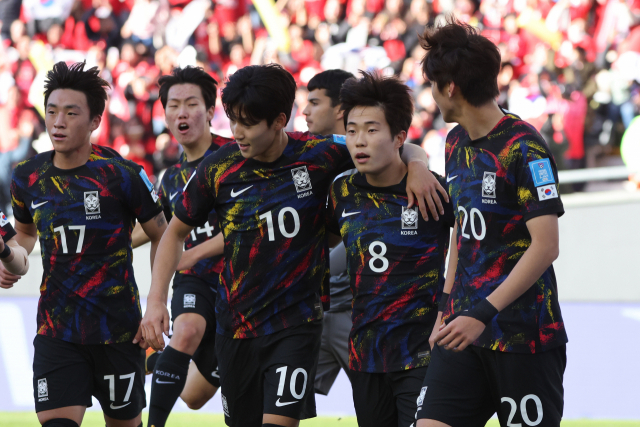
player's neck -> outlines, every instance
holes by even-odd
[[[211,145],[212,141],[211,134],[207,132],[206,134],[194,143],[190,144],[183,144],[182,146],[188,162],[191,162],[199,159],[203,157]]]
[[[255,156],[255,160],[262,162],[268,163],[276,161],[280,157],[284,151],[288,143],[288,136],[283,128],[276,133],[273,141],[269,148],[259,155]]]
[[[346,131],[343,120],[338,120],[340,121],[337,121],[331,134],[344,135],[346,135]]]
[[[69,152],[54,152],[53,160],[53,164],[56,168],[65,170],[72,169],[82,166],[87,163],[92,151],[92,146],[90,143],[86,143],[76,149]]]
[[[475,107],[466,103],[461,109],[457,122],[467,131],[471,140],[476,140],[489,134],[504,116],[504,114],[495,101],[479,107]]]
[[[387,187],[399,184],[408,172],[407,166],[402,161],[398,154],[392,163],[389,164],[383,169],[374,173],[366,173],[365,176],[368,184],[375,187]]]

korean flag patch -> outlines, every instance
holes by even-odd
[[[558,198],[558,195],[555,184],[551,184],[551,185],[542,186],[537,188],[539,200],[542,201],[549,199],[556,198]]]
[[[5,214],[4,213],[0,211],[0,227],[5,226],[9,221]]]
[[[551,166],[549,158],[541,159],[529,163],[530,170],[534,181],[534,185],[537,187],[544,185],[556,183]]]

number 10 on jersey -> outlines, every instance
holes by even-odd
[[[300,229],[300,221],[299,216],[297,212],[294,208],[290,207],[285,207],[279,211],[278,216],[278,224],[280,232],[283,236],[287,238],[291,238],[295,237],[298,233]],[[266,219],[268,232],[268,237],[269,241],[275,241],[275,236],[272,211],[269,211],[259,216],[259,219]],[[294,222],[294,228],[292,232],[287,231],[284,222],[285,214],[289,213],[292,215]]]

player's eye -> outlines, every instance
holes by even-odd
[[[370,128],[369,131],[370,132],[375,132],[378,130],[374,128]]]
[[[194,107],[192,106],[196,106],[199,104],[190,104],[187,106]]]

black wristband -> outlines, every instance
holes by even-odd
[[[9,246],[5,243],[5,247],[3,251],[1,252],[0,253],[0,259],[4,259],[8,257],[11,253],[11,250]]]
[[[443,292],[441,298],[439,302],[438,309],[439,312],[444,312],[447,306],[450,294],[446,293]]]
[[[487,299],[483,299],[474,307],[470,310],[463,312],[459,315],[471,317],[482,322],[485,325],[492,321],[492,320],[499,312]]]

